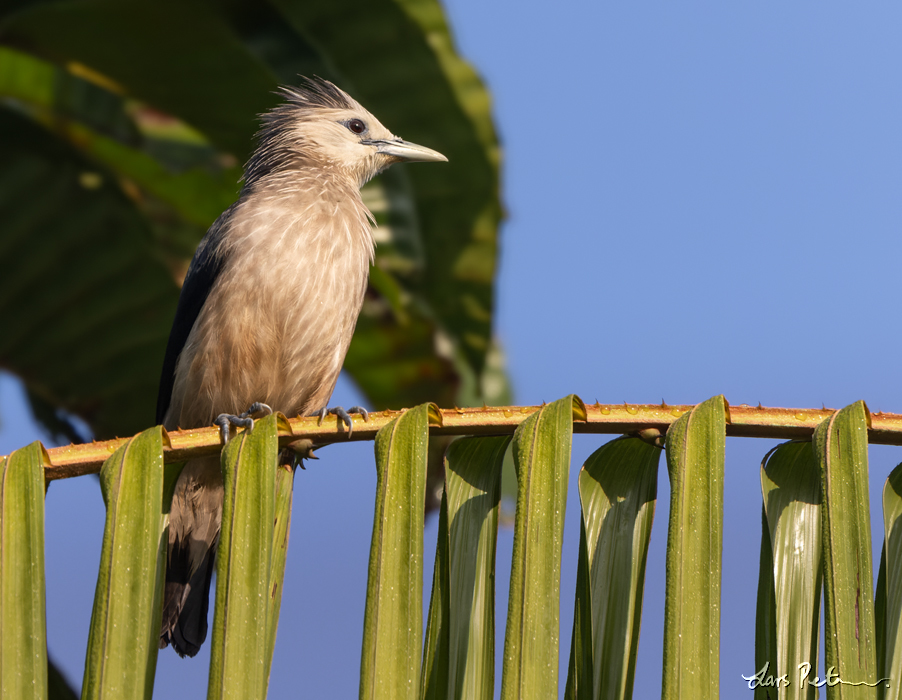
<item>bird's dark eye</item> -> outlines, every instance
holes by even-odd
[[[362,120],[358,119],[352,119],[346,123],[347,128],[356,134],[363,134],[367,129],[366,124]]]

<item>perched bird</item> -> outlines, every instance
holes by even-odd
[[[323,415],[335,385],[361,309],[374,252],[373,218],[361,199],[360,187],[391,164],[403,161],[446,161],[441,153],[399,139],[345,92],[324,79],[305,79],[301,86],[281,89],[285,102],[264,115],[257,148],[246,165],[240,198],[217,219],[200,243],[185,279],[164,359],[156,417],[167,429],[204,427],[217,422],[227,440],[231,424],[252,427],[254,417],[271,409],[290,415]],[[210,585],[221,524],[223,487],[218,456],[189,460],[177,482],[170,513],[168,561],[160,646],[171,644],[180,655],[195,656],[206,637]],[[332,409],[351,429],[351,421],[344,409]]]

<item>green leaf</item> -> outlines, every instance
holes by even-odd
[[[661,450],[637,438],[627,437],[608,442],[592,454],[579,473],[579,489],[582,508],[580,558],[574,618],[574,638],[571,651],[567,698],[631,698],[637,654],[646,562],[657,491],[657,470]]]
[[[501,468],[511,437],[503,437],[466,438],[453,442],[446,455],[446,489],[447,493],[450,557],[450,584],[449,697],[474,699],[494,697],[495,590],[494,585],[500,494]]]
[[[780,684],[780,697],[788,700],[817,698],[817,689],[811,684],[800,682],[799,664],[809,663],[810,679],[817,675],[817,667],[822,567],[820,484],[818,470],[811,444],[807,442],[789,442],[778,446],[766,456],[761,468],[764,520],[756,629],[756,672],[766,667],[763,677],[785,677],[790,685]],[[756,698],[773,698],[773,687],[756,687]]]
[[[755,691],[755,700],[772,700],[777,691],[773,690],[774,684],[768,681],[772,678],[776,678],[779,665],[777,661],[777,643],[776,598],[774,587],[774,560],[766,513],[762,505],[762,529],[759,559],[759,574],[756,601],[756,619],[754,652],[756,673],[750,677],[742,676]]]
[[[447,494],[443,488],[439,512],[438,534],[430,603],[424,644],[419,696],[420,700],[445,700],[450,697],[447,691],[449,686],[450,596],[449,589],[450,575]]]
[[[726,403],[722,396],[716,396],[697,406],[672,424],[666,435],[666,453],[671,486],[671,500],[667,550],[662,698],[666,700],[688,697],[719,697],[720,594],[723,524],[723,493]]]
[[[883,596],[881,596],[881,587],[878,582],[877,602],[884,602],[883,616],[878,613],[878,627],[882,623],[884,627],[884,637],[882,667],[879,671],[879,676],[895,679],[902,678],[902,463],[889,474],[883,490],[883,508],[885,531],[882,568],[884,575]],[[902,684],[895,682],[890,685],[883,696],[888,700],[902,697]]]
[[[366,299],[344,365],[374,406],[397,409],[436,400],[444,405],[454,405],[460,379],[452,362],[435,354],[436,328],[434,323],[425,318],[422,311],[408,310],[409,316],[406,323],[396,323],[394,315],[386,309],[383,300]]]
[[[461,438],[450,445],[445,458],[445,487],[439,526],[439,543],[436,555],[436,576],[443,580],[434,584],[427,639],[441,633],[435,627],[441,623],[444,644],[430,642],[424,655],[423,698],[444,698],[491,699],[494,694],[494,610],[495,600],[494,577],[500,494],[501,468],[510,439],[506,437]]]
[[[501,693],[502,700],[557,697],[558,691],[559,614],[561,553],[570,457],[573,418],[585,415],[585,408],[577,396],[571,395],[541,408],[519,425],[514,435],[513,448],[518,481],[518,492]]]
[[[565,700],[594,700],[595,695],[594,643],[592,621],[593,613],[591,592],[592,588],[587,551],[585,519],[580,519],[580,545],[577,569],[573,628],[567,682],[565,688]]]
[[[422,630],[423,531],[429,417],[436,408],[431,404],[424,404],[407,411],[380,430],[375,441],[377,484],[373,532],[370,555],[361,664],[360,698],[366,700],[384,698],[416,698],[420,667]]]
[[[237,198],[241,169],[236,163],[224,166],[222,156],[206,143],[187,143],[176,134],[167,134],[165,139],[148,133],[156,124],[147,117],[147,112],[131,108],[141,120],[142,134],[127,111],[125,99],[36,56],[0,46],[0,99],[6,98],[87,157],[113,172],[131,194],[134,202],[147,219],[167,257],[189,257],[206,228]]]
[[[293,495],[294,471],[289,465],[280,465],[275,477],[275,504],[274,508],[275,518],[273,536],[272,561],[270,566],[269,609],[267,615],[268,648],[266,655],[266,665],[265,676],[268,682],[272,658],[274,650],[282,597],[290,527]]]
[[[284,417],[274,414],[255,422],[253,430],[242,432],[228,442],[222,453],[224,492],[222,527],[217,555],[217,580],[208,692],[208,698],[265,698],[275,623],[271,624],[267,616],[271,613],[271,573],[278,442],[277,425]]]
[[[886,641],[888,623],[887,616],[887,599],[886,592],[887,588],[886,573],[886,541],[882,547],[875,594],[875,613],[877,672],[878,677],[882,679],[888,677],[886,673],[888,665],[888,649]],[[885,683],[878,684],[877,696],[878,700],[884,700],[887,696]]]
[[[187,122],[224,150],[246,159],[258,114],[275,104],[276,77],[248,50],[217,6],[203,3],[162,3],[139,1],[123,4],[114,0],[77,0],[65,3],[35,4],[7,18],[2,27],[5,42],[26,47],[60,64],[81,64],[116,88]]]
[[[82,690],[82,698],[151,698],[159,641],[165,564],[166,540],[164,536],[167,518],[163,510],[164,484],[163,450],[164,436],[160,426],[147,430],[120,447],[103,465],[100,476],[102,491],[107,510],[97,587],[95,593]]]
[[[51,461],[40,442],[35,442],[0,460],[0,697],[11,700],[47,697],[47,660],[44,549],[44,469]]]
[[[68,124],[77,122],[127,143],[133,143],[137,137],[137,128],[127,113],[125,101],[122,97],[53,64],[23,52],[6,47],[0,47],[0,98],[24,109],[48,128],[63,131]]]
[[[57,68],[48,62],[42,61],[21,52],[3,47],[0,50],[0,94],[5,98],[12,98],[21,103],[48,110],[54,106],[54,84],[57,77]]]
[[[864,403],[860,401],[837,412],[818,426],[814,433],[814,449],[820,469],[824,558],[826,655],[827,676],[832,671],[845,681],[875,683],[877,678],[875,614],[874,610],[868,487],[867,440],[868,414]],[[876,692],[871,688],[840,683],[833,687],[831,698],[873,698]]]
[[[66,133],[87,155],[116,173],[120,179],[138,187],[151,198],[143,197],[138,201],[147,217],[158,231],[164,230],[159,220],[164,218],[159,202],[165,203],[169,209],[164,213],[182,218],[181,226],[191,232],[194,245],[214,220],[238,198],[241,169],[236,166],[227,168],[195,167],[174,173],[164,164],[150,154],[127,146],[114,139],[106,137],[82,127],[70,125]]]
[[[90,421],[97,437],[130,434],[148,423],[156,396],[159,369],[179,292],[166,266],[156,257],[147,225],[116,185],[114,177],[24,117],[0,107],[0,219],[5,223],[0,238],[0,305],[4,310],[4,332],[0,338],[0,363],[23,377],[33,393]]]

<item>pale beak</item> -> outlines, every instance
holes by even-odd
[[[367,140],[361,141],[362,144],[376,146],[379,153],[401,161],[416,162],[439,162],[448,160],[445,156],[438,152],[420,145],[398,139],[396,140]]]

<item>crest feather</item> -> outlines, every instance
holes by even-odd
[[[300,76],[300,85],[279,87],[279,93],[285,98],[283,102],[261,116],[262,125],[256,136],[258,145],[245,167],[244,186],[248,187],[265,175],[283,168],[296,158],[296,154],[286,146],[293,137],[292,124],[314,115],[321,110],[354,110],[363,109],[352,97],[331,82],[317,76],[309,77]]]

